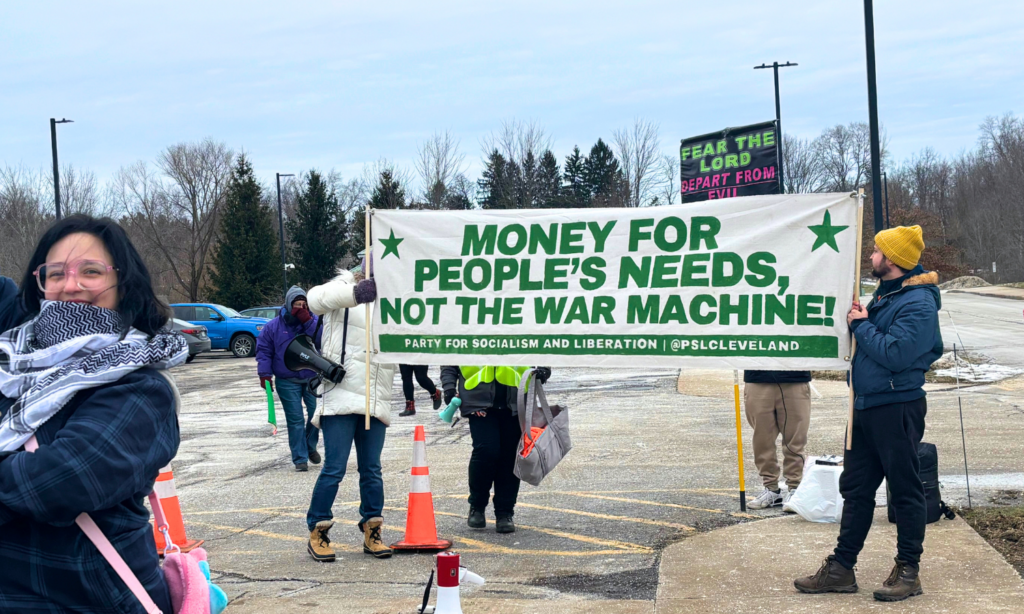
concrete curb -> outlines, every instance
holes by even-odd
[[[921,573],[924,595],[893,605],[874,601],[872,594],[892,569],[896,541],[895,526],[886,522],[884,509],[879,509],[857,568],[859,592],[851,595],[802,595],[793,588],[793,579],[814,573],[833,548],[839,527],[834,524],[814,524],[793,516],[737,525],[689,538],[664,550],[661,562],[656,614],[739,612],[793,613],[822,612],[833,614],[869,612],[1020,612],[1024,597],[1024,583],[1011,566],[959,517],[953,521],[941,521],[928,527]]]
[[[943,292],[969,294],[980,296],[1009,299],[1012,300],[1024,300],[1024,289],[1011,287],[993,286],[989,286],[980,288],[947,290]]]

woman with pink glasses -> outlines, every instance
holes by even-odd
[[[0,284],[0,320],[19,323],[0,335],[0,571],[0,610],[22,612],[145,612],[140,603],[74,521],[83,511],[90,515],[164,613],[172,611],[168,590],[159,566],[148,510],[143,503],[159,472],[175,456],[179,443],[175,388],[159,371],[182,363],[188,355],[185,339],[166,330],[170,309],[156,298],[146,266],[124,232],[114,221],[75,215],[56,222],[41,237],[16,297],[12,297],[10,284]],[[23,447],[34,438],[39,447],[31,454]]]

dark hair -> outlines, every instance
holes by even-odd
[[[110,264],[117,269],[118,311],[127,325],[135,328],[148,335],[153,335],[165,326],[170,316],[170,308],[156,298],[148,269],[123,229],[114,221],[108,218],[99,219],[85,215],[73,215],[57,221],[46,230],[40,239],[30,261],[21,284],[20,297],[28,319],[36,316],[40,310],[42,294],[33,275],[36,268],[46,262],[46,258],[52,246],[70,234],[85,233],[101,240],[114,261]]]

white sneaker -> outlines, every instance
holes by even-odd
[[[794,494],[795,491],[791,489],[787,489],[782,492],[782,501],[783,511],[790,513],[795,513],[795,510],[791,509],[787,509],[787,507]]]
[[[748,504],[749,509],[763,509],[781,506],[783,503],[783,495],[779,492],[775,492],[768,489],[765,489],[760,495]]]

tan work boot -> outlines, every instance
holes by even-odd
[[[794,585],[798,591],[811,594],[830,593],[855,593],[858,589],[854,570],[846,568],[835,560],[834,555],[830,555],[825,560],[816,574],[795,580]]]
[[[323,562],[334,562],[336,557],[335,552],[330,546],[330,540],[327,534],[334,524],[334,521],[319,521],[314,530],[310,532],[310,536],[307,546],[307,550],[316,561]]]
[[[363,524],[364,538],[364,553],[370,554],[377,558],[389,558],[392,554],[392,550],[384,544],[381,535],[381,530],[383,522],[382,518],[376,517],[368,520]]]
[[[876,600],[888,602],[895,601],[901,601],[912,596],[921,595],[923,592],[919,576],[919,570],[906,562],[896,559],[894,567],[889,577],[883,584],[881,589],[874,591],[874,596]]]

